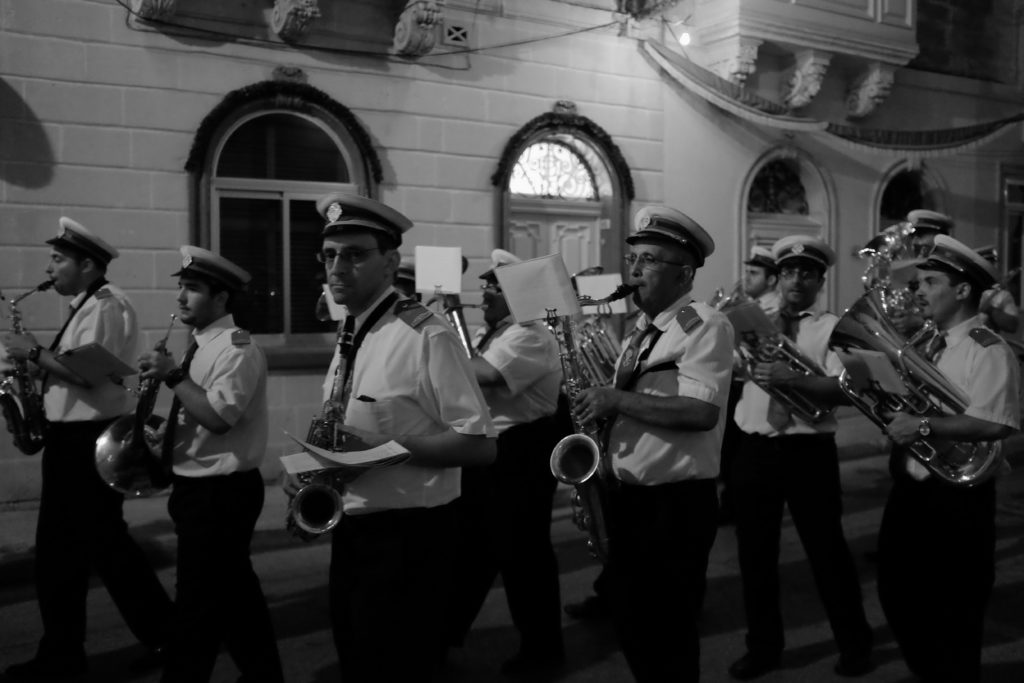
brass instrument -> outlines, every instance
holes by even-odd
[[[560,440],[550,455],[550,469],[558,481],[575,486],[571,501],[574,521],[579,528],[588,532],[588,548],[602,563],[608,559],[608,534],[605,519],[606,473],[601,471],[602,453],[600,426],[590,423],[582,424],[576,415],[575,410],[571,410],[574,432]],[[572,407],[580,392],[592,386],[589,373],[584,369],[575,336],[575,324],[571,316],[557,316],[555,310],[549,310],[546,322],[555,334],[558,343],[565,390]],[[588,298],[580,299],[580,305],[600,305],[623,298],[635,291],[635,286],[621,285],[605,299],[595,300]]]
[[[915,315],[919,312],[914,293],[909,287],[894,288],[892,281],[892,265],[897,260],[913,258],[921,255],[915,252],[911,239],[915,230],[912,223],[905,221],[888,227],[869,241],[857,254],[861,258],[867,259],[868,265],[861,279],[866,290],[878,289],[881,293],[885,312],[889,315]]]
[[[475,305],[463,304],[460,299],[460,295],[456,294],[442,294],[441,296],[444,305],[443,314],[455,331],[458,338],[468,358],[472,358],[474,354],[471,338],[463,313],[464,308],[476,307]]]
[[[95,448],[95,463],[100,478],[110,487],[128,497],[142,497],[152,495],[169,487],[171,483],[171,473],[165,469],[162,459],[162,426],[166,420],[153,414],[160,381],[153,378],[140,380],[138,388],[138,401],[134,413],[120,417],[104,430],[97,440]],[[172,314],[165,336],[156,344],[155,350],[165,352],[167,342],[177,316]]]
[[[920,338],[934,333],[931,323],[909,340],[905,339],[890,321],[886,313],[883,290],[872,289],[858,299],[843,315],[832,332],[828,346],[838,352],[865,350],[883,353],[896,369],[906,389],[904,394],[889,393],[876,383],[866,383],[855,378],[847,368],[840,377],[840,386],[856,407],[884,431],[895,412],[903,412],[922,417],[939,416],[964,413],[969,400],[943,373],[924,357],[917,347]],[[947,483],[969,487],[985,481],[995,475],[1000,466],[1000,450],[997,443],[952,442],[922,437],[908,447],[909,453],[934,475]]]
[[[720,287],[716,289],[707,304],[719,311],[724,311],[743,303],[747,303],[753,300],[744,291],[742,278],[736,282],[728,295],[725,294],[725,290]]]
[[[754,368],[756,364],[783,361],[796,373],[806,376],[826,377],[825,372],[816,362],[806,356],[800,348],[780,331],[769,334],[759,335],[752,333],[737,335],[737,351],[741,359],[746,376],[765,392],[785,406],[793,414],[808,423],[817,423],[834,413],[835,407],[822,407],[816,399],[804,395],[799,389],[786,385],[763,382],[754,379]],[[753,307],[749,310],[764,314],[758,304],[751,302],[740,306]]]
[[[12,360],[13,369],[0,382],[0,402],[9,432],[13,435],[15,446],[26,455],[32,455],[40,451],[44,444],[47,424],[41,391],[37,387],[35,381],[30,372],[27,360]],[[20,335],[25,333],[20,312],[17,304],[35,292],[49,290],[53,285],[53,280],[46,280],[27,292],[22,294],[9,303],[13,333]],[[5,299],[0,292],[0,300]]]

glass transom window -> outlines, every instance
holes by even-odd
[[[584,200],[594,201],[598,199],[594,175],[585,160],[569,146],[557,141],[547,140],[528,146],[519,157],[513,168],[509,185],[509,190],[513,195],[544,198]]]

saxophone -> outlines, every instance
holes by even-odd
[[[581,423],[573,409],[572,416],[574,432],[560,440],[550,455],[550,469],[558,481],[575,486],[571,501],[575,525],[588,534],[588,548],[601,562],[606,562],[608,555],[608,533],[605,515],[607,490],[606,473],[601,465],[603,461],[601,427],[595,423]],[[553,331],[558,342],[565,391],[572,407],[580,392],[593,386],[592,375],[586,368],[576,340],[576,326],[571,316],[556,316],[554,309],[549,309],[546,324]],[[600,305],[623,298],[635,291],[635,287],[621,284],[610,296],[599,300],[584,298],[579,300],[580,305]]]
[[[42,395],[29,371],[27,360],[14,360],[12,371],[0,381],[0,401],[8,430],[13,435],[15,446],[26,455],[32,455],[40,451],[44,445],[46,426],[46,421]],[[49,290],[53,285],[53,280],[47,280],[9,302],[13,332],[20,335],[25,333],[17,304],[35,292]],[[0,300],[5,299],[0,292]]]

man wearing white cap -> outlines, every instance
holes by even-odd
[[[557,340],[543,323],[516,324],[495,273],[501,267],[521,261],[517,256],[498,248],[492,252],[492,268],[482,274],[484,324],[472,339],[475,352],[471,362],[498,433],[496,462],[487,468],[464,468],[462,495],[458,502],[462,550],[457,569],[451,644],[460,646],[500,571],[512,620],[520,636],[519,653],[502,664],[502,673],[528,674],[558,667],[564,661],[558,567],[551,539],[552,504],[557,483],[550,471],[549,456],[562,435],[554,418],[562,379]]]
[[[778,291],[778,268],[769,248],[759,246],[752,246],[750,258],[743,262],[745,266],[743,275],[742,284],[744,293],[759,304],[763,311],[770,315],[775,313],[780,305],[780,295]]]
[[[1002,282],[997,282],[995,286],[983,292],[979,305],[979,312],[982,317],[984,324],[1001,334],[1008,335],[1014,335],[1018,331],[1020,312],[1013,295]],[[994,246],[988,245],[975,251],[998,270],[998,252]],[[1006,276],[1005,281],[1013,280],[1012,273]],[[1019,274],[1019,268],[1014,270]]]
[[[717,498],[716,485],[732,362],[733,333],[726,316],[704,303],[694,301],[691,293],[695,274],[714,249],[714,241],[698,223],[673,207],[654,206],[641,209],[634,217],[634,233],[627,238],[630,250],[625,258],[634,301],[642,312],[618,359],[614,386],[587,389],[579,393],[574,407],[579,421],[610,420],[603,457],[610,476],[607,511],[609,545],[607,565],[612,622],[633,675],[640,681],[698,681],[700,670],[698,617],[704,597],[708,558],[717,530]]]
[[[165,655],[164,683],[201,683],[209,681],[221,646],[225,646],[246,681],[280,683],[283,674],[267,604],[250,559],[251,538],[264,501],[264,484],[259,468],[265,454],[268,425],[266,388],[267,370],[265,356],[246,331],[236,326],[231,312],[236,299],[250,281],[249,273],[229,260],[205,249],[189,245],[181,247],[181,268],[171,275],[179,277],[178,306],[180,320],[193,328],[190,343],[181,364],[161,348],[140,357],[141,378],[161,381],[175,393],[163,439],[163,463],[173,471],[173,489],[167,506],[178,537],[175,619]]]
[[[345,683],[429,680],[445,646],[444,614],[449,602],[456,536],[455,500],[460,492],[460,467],[491,464],[495,450],[494,430],[483,398],[459,339],[444,320],[414,300],[400,297],[393,286],[403,233],[412,227],[410,219],[381,202],[355,195],[330,194],[316,203],[326,222],[318,259],[323,263],[332,297],[346,308],[335,355],[324,383],[324,401],[339,406],[340,450],[362,450],[395,440],[411,454],[403,464],[368,471],[343,486],[344,516],[333,531],[330,577],[330,606],[334,638]]]
[[[99,575],[134,635],[152,651],[162,646],[171,614],[171,602],[141,550],[128,533],[122,514],[123,495],[104,484],[95,467],[95,441],[114,420],[127,412],[129,396],[122,386],[109,379],[92,385],[57,361],[58,354],[94,342],[131,365],[137,353],[138,331],[135,311],[122,290],[105,279],[109,262],[119,255],[116,249],[75,221],[62,216],[58,235],[46,242],[52,246],[47,274],[59,294],[72,297],[70,315],[48,349],[41,346],[31,334],[4,333],[2,340],[11,358],[31,360],[42,371],[45,412],[49,422],[42,465],[43,481],[35,548],[35,580],[44,633],[35,658],[7,669],[10,680],[46,680],[85,673],[87,666],[84,648],[88,583],[92,571]]]
[[[792,235],[778,240],[771,250],[780,270],[781,306],[776,324],[808,360],[823,370],[825,376],[798,374],[786,360],[755,363],[734,415],[743,435],[732,466],[732,488],[735,499],[737,540],[747,626],[747,653],[728,668],[731,678],[750,681],[780,666],[785,643],[780,603],[779,566],[779,543],[784,507],[788,506],[814,574],[816,584],[841,655],[834,669],[841,676],[862,676],[871,670],[872,633],[865,616],[857,572],[842,530],[842,496],[835,439],[836,419],[831,414],[814,423],[790,412],[785,404],[765,391],[761,385],[782,385],[802,391],[815,405],[833,405],[846,401],[836,379],[844,367],[827,344],[838,317],[815,309],[815,304],[835,255],[827,243],[806,235]]]
[[[924,681],[979,682],[985,610],[994,585],[996,484],[993,478],[970,487],[951,485],[937,479],[904,448],[925,437],[962,442],[987,442],[1000,449],[1000,441],[1019,429],[1018,365],[1008,344],[982,324],[978,311],[981,294],[997,282],[993,266],[964,244],[940,234],[919,269],[918,301],[942,335],[928,347],[929,357],[946,377],[969,398],[964,414],[923,418],[898,412],[886,428],[896,446],[889,466],[894,482],[885,508],[879,535],[878,591],[882,606],[909,669]]]
[[[948,215],[925,209],[917,209],[909,212],[906,217],[906,221],[913,229],[910,240],[914,257],[920,257],[930,249],[937,235],[949,235],[955,224]],[[890,314],[893,324],[907,338],[913,336],[924,325],[924,318],[914,311],[893,310]],[[894,270],[892,277],[897,287],[907,287],[912,293],[917,287],[916,271],[914,268],[915,260],[903,261],[903,267]]]

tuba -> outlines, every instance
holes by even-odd
[[[894,288],[892,282],[892,266],[895,261],[917,257],[911,241],[915,229],[912,223],[904,221],[888,227],[869,241],[866,245],[856,253],[859,257],[867,260],[868,265],[861,279],[866,290],[878,289],[881,294],[881,301],[887,315],[907,315],[919,313],[914,293],[909,287]]]
[[[162,441],[160,428],[166,420],[153,414],[160,381],[150,378],[141,381],[138,388],[138,400],[134,414],[120,417],[107,427],[97,440],[95,448],[95,464],[100,477],[108,486],[129,497],[145,497],[159,492],[171,485],[171,473],[167,471],[162,460]],[[167,342],[177,316],[172,314],[165,336],[156,344],[156,350],[165,351]]]
[[[0,381],[0,402],[9,432],[13,435],[15,446],[26,455],[33,455],[41,450],[45,442],[46,420],[42,395],[31,374],[26,360],[12,360],[13,370]],[[13,332],[20,335],[25,333],[17,304],[35,292],[49,290],[53,285],[53,281],[46,280],[27,292],[22,294],[9,303]],[[0,292],[0,299],[4,298]]]
[[[604,479],[607,475],[600,466],[603,460],[600,425],[580,422],[572,410],[573,433],[560,440],[551,453],[550,466],[553,475],[561,482],[575,486],[571,501],[574,523],[588,534],[588,549],[604,563],[608,556],[608,534],[605,516],[607,485]],[[571,408],[580,392],[595,385],[584,368],[574,333],[576,326],[571,316],[556,316],[554,310],[549,310],[546,322],[555,334],[558,344],[564,384]],[[580,300],[580,305],[600,305],[623,298],[635,291],[635,287],[621,284],[610,296],[599,300],[585,298]]]
[[[862,296],[846,311],[833,330],[828,346],[836,351],[864,350],[883,353],[896,369],[905,387],[905,393],[889,393],[876,382],[868,382],[851,374],[849,366],[840,376],[840,386],[856,407],[884,431],[894,412],[904,412],[922,417],[962,414],[968,405],[968,400],[958,388],[916,349],[921,338],[934,332],[931,322],[911,339],[906,340],[888,319],[884,302],[885,292],[874,288]],[[922,437],[909,446],[909,453],[938,478],[953,485],[972,486],[985,481],[997,473],[1000,463],[999,443],[952,442]]]

